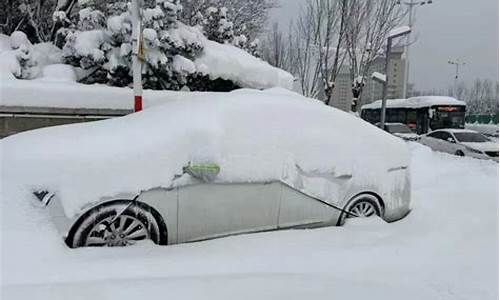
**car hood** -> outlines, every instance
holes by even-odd
[[[394,135],[404,139],[407,140],[416,140],[420,138],[419,135],[418,135],[414,133],[394,133]]]
[[[497,152],[499,151],[499,147],[498,144],[492,142],[474,143],[470,143],[462,142],[461,144],[467,147],[477,150],[485,152]]]

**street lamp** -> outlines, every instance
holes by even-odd
[[[407,26],[403,26],[394,29],[390,31],[387,40],[387,44],[385,56],[385,66],[384,71],[386,79],[383,83],[383,90],[382,99],[381,114],[380,129],[384,129],[385,124],[386,110],[387,95],[388,81],[387,74],[388,76],[390,55],[392,46],[392,41],[397,38],[407,35],[411,34],[411,28]]]
[[[455,65],[456,70],[455,70],[454,89],[454,97],[457,98],[458,96],[458,86],[459,70],[460,66],[462,66],[466,64],[465,62],[461,62],[458,58],[454,61],[450,60],[449,59],[448,64]]]
[[[406,40],[405,51],[406,56],[405,67],[404,79],[403,86],[403,97],[406,98],[408,97],[408,84],[409,80],[410,58],[410,49],[411,37],[412,36],[408,35]],[[408,8],[408,17],[409,15],[408,26],[413,29],[413,8],[415,7],[432,4],[434,2],[431,0],[423,1],[413,0],[408,1],[396,1],[396,4],[401,5],[406,5]]]

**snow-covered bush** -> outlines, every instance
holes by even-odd
[[[64,61],[83,70],[85,75],[79,80],[85,83],[105,83],[116,86],[126,86],[132,83],[131,69],[132,63],[132,25],[130,5],[125,9],[117,3],[108,11],[116,12],[103,24],[102,13],[94,8],[95,0],[80,0],[80,5],[84,8],[80,11],[78,22],[74,30],[68,28],[60,30],[65,37],[65,43],[63,49]],[[202,35],[197,29],[183,25],[177,20],[182,9],[179,0],[155,0],[152,7],[143,8],[143,29],[142,34],[145,51],[143,74],[144,87],[152,89],[181,89],[188,81],[187,77],[196,72],[193,61],[203,51]]]
[[[15,51],[15,57],[18,63],[18,67],[12,72],[14,76],[19,79],[30,79],[34,77],[36,71],[32,69],[37,66],[37,62],[33,55],[33,47],[31,43],[28,39],[25,33],[19,31],[15,31],[10,37],[10,43],[11,49]]]

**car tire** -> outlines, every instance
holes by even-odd
[[[462,152],[464,151],[459,150],[458,149],[455,153],[456,156],[459,156],[462,157],[466,155]]]
[[[371,194],[363,194],[355,197],[349,201],[342,212],[337,225],[341,225],[345,223],[345,219],[355,217],[368,217],[375,216],[381,217],[383,209],[380,204],[379,199],[375,196]]]
[[[140,240],[150,240],[157,244],[166,244],[166,228],[163,221],[159,222],[157,212],[146,206],[133,201],[116,201],[118,202],[107,203],[92,209],[83,215],[74,225],[68,236],[66,242],[71,248],[105,246],[126,246],[131,245]]]

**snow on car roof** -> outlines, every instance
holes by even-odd
[[[128,116],[95,122],[51,127],[17,134],[0,140],[4,158],[3,170],[27,191],[43,188],[56,193],[61,200],[67,217],[75,216],[84,206],[95,202],[105,196],[112,196],[122,193],[135,193],[157,187],[169,187],[178,183],[173,179],[190,162],[215,162],[222,168],[217,180],[224,182],[248,182],[282,180],[302,191],[326,199],[335,198],[336,183],[327,178],[348,174],[363,184],[377,187],[390,185],[386,170],[410,164],[408,151],[403,141],[351,115],[324,105],[320,102],[274,89],[269,92],[244,89],[229,93],[198,96],[187,94],[181,99],[174,100]],[[302,178],[297,167],[304,171],[325,174],[325,177]],[[370,149],[362,155],[354,155],[358,149]]]
[[[454,105],[465,106],[466,103],[451,97],[443,96],[421,96],[417,97],[413,97],[406,99],[387,99],[387,108],[395,108],[399,107],[404,108],[420,108],[433,106],[440,105]],[[380,99],[369,104],[363,105],[361,109],[377,109],[381,108],[382,101]]]
[[[439,129],[432,132],[441,131],[442,131],[454,133],[463,132],[473,133],[477,133],[477,131],[466,129],[450,128],[447,128],[443,129]]]

